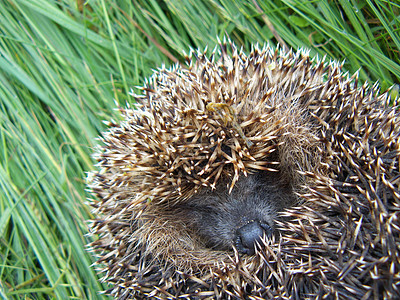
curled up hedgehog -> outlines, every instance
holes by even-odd
[[[223,42],[212,53],[192,52],[187,58],[187,65],[157,70],[145,84],[140,95],[135,95],[135,107],[122,109],[123,121],[109,123],[110,129],[104,133],[95,156],[99,169],[88,176],[89,187],[96,199],[91,200],[95,217],[91,224],[91,232],[99,237],[90,246],[99,256],[97,264],[110,288],[105,292],[119,299],[356,299],[394,299],[400,297],[400,117],[398,103],[386,92],[380,95],[378,86],[358,85],[357,75],[350,76],[342,71],[340,63],[310,58],[307,51],[300,50],[296,52],[255,46],[248,56],[231,42]]]

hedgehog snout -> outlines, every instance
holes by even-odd
[[[264,223],[257,220],[254,220],[250,222],[239,228],[236,232],[235,245],[238,251],[244,254],[254,255],[257,244],[261,244],[264,237],[268,238],[272,236],[273,230],[269,225]]]
[[[284,183],[276,179],[276,175],[268,172],[257,172],[241,176],[231,192],[225,181],[213,189],[204,189],[189,199],[175,208],[175,212],[170,214],[175,219],[179,218],[191,231],[195,240],[202,241],[207,248],[218,250],[232,250],[232,245],[242,254],[254,255],[257,244],[262,244],[262,240],[271,238],[275,231],[274,220],[278,218],[278,212],[294,202],[294,196],[291,189]]]

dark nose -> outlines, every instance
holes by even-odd
[[[245,254],[252,255],[255,253],[256,242],[261,243],[262,236],[270,237],[272,234],[272,228],[268,225],[255,220],[256,221],[252,221],[241,227],[236,231],[236,238],[235,245],[238,251]]]

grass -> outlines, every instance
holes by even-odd
[[[101,120],[118,119],[114,100],[122,105],[133,100],[129,94],[130,89],[142,84],[153,68],[183,61],[183,51],[194,48],[214,47],[218,39],[227,34],[238,44],[249,50],[251,43],[269,41],[273,46],[279,41],[293,48],[304,47],[310,48],[312,54],[345,61],[344,68],[351,73],[359,70],[360,81],[379,82],[383,89],[400,82],[400,6],[397,1],[357,1],[353,0],[321,1],[307,1],[287,0],[276,1],[178,0],[123,1],[111,0],[86,1],[80,0],[5,0],[0,2],[0,265],[0,299],[100,299],[104,297],[98,294],[105,286],[98,281],[98,274],[89,266],[95,261],[85,248],[90,239],[87,235],[86,220],[91,218],[90,210],[85,203],[85,173],[94,167],[90,155],[99,133],[106,129]]]

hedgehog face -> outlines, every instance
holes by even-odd
[[[242,253],[253,255],[256,242],[260,243],[263,236],[270,237],[274,231],[274,220],[277,216],[277,212],[295,202],[295,198],[289,184],[281,180],[276,172],[258,172],[247,176],[241,176],[231,192],[226,184],[219,184],[214,190],[208,189],[198,193],[183,204],[176,207],[177,216],[182,217],[182,221],[187,223],[192,230],[204,243],[206,247],[221,250],[231,250],[233,245]]]

